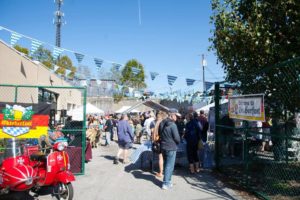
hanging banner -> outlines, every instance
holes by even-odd
[[[14,46],[22,36],[14,32],[12,32],[11,35],[11,40],[10,43],[11,41],[11,46]]]
[[[194,84],[195,80],[193,79],[189,79],[187,78],[186,80],[187,86],[190,86]]]
[[[121,66],[120,64],[113,63],[113,67],[117,70],[115,71],[119,71]]]
[[[97,71],[99,71],[103,63],[103,60],[96,58],[94,58],[94,61],[96,65]]]
[[[260,121],[264,122],[265,120],[264,99],[264,95],[262,94],[252,94],[254,95],[249,95],[233,96],[229,97],[229,104],[228,110],[230,119],[231,118],[244,120],[253,121]]]
[[[43,135],[48,135],[48,129],[49,115],[34,115],[34,112],[32,110],[32,106],[26,107],[26,108],[19,105],[7,105],[2,111],[0,115],[0,138],[39,138]]]
[[[56,60],[64,50],[60,48],[56,47],[54,47],[53,52],[53,56],[54,60]]]
[[[214,86],[214,82],[205,82],[205,89],[208,90],[213,86]]]
[[[41,42],[37,40],[32,40],[31,43],[31,49],[30,54],[33,55],[36,50],[42,45],[42,42]]]
[[[160,75],[156,72],[150,72],[151,80],[153,81],[156,77],[156,76]]]
[[[77,53],[75,52],[74,54],[79,64],[80,63],[81,63],[84,57],[84,55],[79,53]]]
[[[141,69],[134,67],[132,67],[132,73],[135,75],[139,74],[141,70]]]
[[[69,76],[72,71],[68,69],[65,69],[65,75],[68,76]]]
[[[56,65],[54,65],[54,72],[56,72],[60,67]]]
[[[178,78],[175,76],[167,75],[168,83],[171,87],[172,86],[176,80]]]

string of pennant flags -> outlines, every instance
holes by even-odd
[[[52,55],[56,61],[63,52],[68,52],[73,53],[80,67],[81,64],[84,59],[88,57],[88,58],[92,58],[96,66],[96,71],[98,71],[99,72],[103,65],[103,63],[111,63],[115,70],[119,71],[120,69],[123,65],[116,62],[108,61],[103,59],[97,58],[80,53],[79,52],[70,50],[63,48],[58,47],[45,42],[40,41],[36,39],[32,38],[16,32],[2,26],[0,26],[0,30],[4,30],[9,32],[11,34],[10,37],[10,44],[12,47],[17,44],[20,39],[23,38],[29,39],[31,41],[31,45],[30,54],[33,55],[40,47],[44,45],[48,45],[52,47],[53,49]],[[167,74],[167,77],[168,85],[172,87],[178,78],[178,76],[170,75]],[[185,78],[187,86],[191,86],[198,80],[188,78]],[[150,71],[150,76],[152,81],[156,81],[154,80],[160,75],[159,73]],[[141,71],[142,70],[136,67],[132,67],[131,70],[134,75],[138,75]],[[70,70],[65,69],[65,74],[70,74],[72,70]],[[54,71],[57,71],[60,67],[55,65],[54,67]],[[91,78],[89,77],[84,77],[87,78]]]

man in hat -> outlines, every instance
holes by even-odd
[[[178,113],[178,109],[170,109],[169,112],[169,117],[163,120],[160,124],[159,129],[159,133],[161,145],[161,149],[163,157],[164,163],[164,175],[162,189],[166,190],[171,188],[173,186],[171,182],[171,178],[173,173],[176,157],[177,146],[180,142],[180,135],[179,135],[177,127],[175,123],[177,119],[177,116],[182,116]]]

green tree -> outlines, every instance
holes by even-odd
[[[23,53],[28,56],[29,54],[29,50],[27,48],[19,46],[20,45],[15,45],[14,48],[18,51],[22,53]]]
[[[59,59],[57,61],[56,65],[60,67],[57,71],[57,73],[64,74],[65,74],[65,75],[70,77],[74,77],[75,71],[76,73],[76,69],[73,65],[72,60],[67,56],[66,55],[59,57]],[[67,75],[67,74],[64,73],[66,73],[66,69],[69,70],[71,70],[71,73]]]
[[[272,94],[272,88],[277,87],[288,80],[283,80],[280,84],[273,76],[279,75],[281,71],[268,70],[263,73],[261,71],[268,66],[273,66],[280,62],[295,58],[300,56],[300,0],[289,0],[285,1],[277,0],[212,0],[212,7],[213,13],[210,20],[214,24],[213,35],[210,39],[212,43],[210,49],[215,51],[219,61],[222,63],[223,68],[227,75],[226,80],[233,82],[239,82],[242,93],[265,93],[270,102],[277,101]],[[278,102],[283,99],[278,98]],[[279,103],[273,105],[276,107]]]
[[[129,87],[138,88],[136,89],[141,89],[146,87],[145,78],[144,68],[142,64],[137,61],[136,59],[132,59],[127,62],[121,73],[122,75],[121,79],[120,80],[121,84],[125,85]],[[135,75],[132,71],[132,67],[134,67],[138,69],[140,69],[140,71],[139,73]]]
[[[41,46],[33,53],[32,58],[35,60],[37,60],[42,63],[47,67],[50,69],[53,69],[54,63],[54,59],[52,55],[52,52],[51,51],[47,49],[42,46]]]

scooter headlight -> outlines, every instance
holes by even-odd
[[[59,151],[63,151],[65,148],[65,144],[61,142],[60,142],[57,147],[57,148]]]
[[[33,182],[33,178],[32,177],[28,177],[26,181],[25,182],[26,185],[31,185]]]

